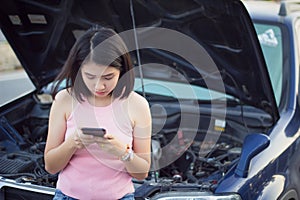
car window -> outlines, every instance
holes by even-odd
[[[298,49],[297,47],[298,51],[298,56],[300,59],[300,21],[299,19],[296,25],[296,36],[299,36],[297,37],[296,37],[296,41],[298,45]]]
[[[1,87],[0,88],[0,107],[10,102],[35,90],[35,88],[33,84],[24,70],[16,56],[11,47],[4,36],[0,30],[0,83]]]
[[[281,30],[278,26],[272,25],[263,24],[255,23],[254,25],[261,45],[264,57],[266,61],[268,71],[270,76],[271,82],[275,96],[277,105],[279,106],[280,101],[282,93],[282,82],[283,60],[283,54],[282,35]]]

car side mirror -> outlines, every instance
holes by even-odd
[[[264,134],[259,133],[255,134],[247,135],[244,141],[241,155],[240,160],[237,167],[235,171],[235,174],[239,176],[244,178],[248,176],[248,173],[250,162],[255,155],[256,155],[268,147],[270,143],[270,140],[268,136]]]

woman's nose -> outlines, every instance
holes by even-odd
[[[104,82],[99,80],[99,81],[96,82],[95,87],[96,90],[101,90],[105,89],[106,86]]]

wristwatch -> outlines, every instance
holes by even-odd
[[[125,154],[121,156],[120,160],[126,162],[127,162],[132,160],[134,156],[134,151],[129,147],[131,146],[127,145]]]

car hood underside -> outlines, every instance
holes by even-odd
[[[13,0],[2,2],[0,10],[0,18],[1,28],[36,87],[40,89],[53,80],[60,70],[67,56],[70,49],[82,31],[88,29],[95,23],[112,27],[119,33],[132,29],[136,30],[143,29],[132,33],[137,33],[134,37],[142,43],[147,35],[145,27],[162,28],[179,32],[198,42],[205,50],[211,58],[213,63],[217,68],[223,83],[226,93],[237,98],[242,102],[264,110],[273,116],[275,121],[278,116],[275,100],[263,57],[251,20],[242,3],[237,0],[228,1],[220,0],[213,1],[203,0],[192,1],[188,0],[174,2],[160,1],[115,0],[95,1],[82,1],[78,0],[68,1],[26,1]],[[137,57],[135,51],[132,52],[134,64],[146,64],[150,62],[159,62],[172,67],[184,75],[190,84],[204,86],[210,81],[215,81],[214,71],[208,66],[200,72],[193,64],[201,61],[201,55],[198,61],[192,63],[173,53],[146,46],[147,50],[141,50],[141,58]],[[151,35],[156,38],[164,35]],[[211,89],[220,90],[217,86]]]

